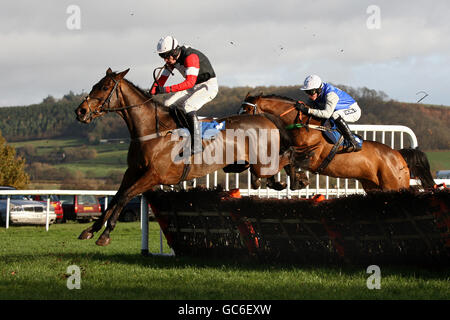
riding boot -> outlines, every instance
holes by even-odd
[[[195,154],[203,151],[201,135],[201,125],[197,117],[196,112],[197,111],[194,111],[187,113],[187,120],[191,137],[191,154]]]
[[[344,136],[345,140],[346,140],[352,145],[347,149],[348,151],[349,152],[356,152],[361,150],[361,149],[358,143],[352,133],[350,129],[344,119],[340,116],[338,118],[334,120],[339,130]]]

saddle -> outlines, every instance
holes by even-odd
[[[325,119],[321,124],[324,128],[328,128],[331,130],[327,130],[323,131],[323,135],[324,137],[329,143],[334,144],[338,143],[338,142],[343,135],[342,134],[337,127],[333,119],[329,118],[331,119]],[[356,140],[359,144],[361,148],[362,147],[363,141],[363,137],[357,134],[352,133]],[[350,143],[346,140],[344,139],[339,145],[344,147],[342,148],[346,148],[350,147]]]
[[[344,139],[344,135],[338,130],[337,126],[332,118],[322,121],[321,125],[330,130],[323,130],[322,133],[325,138],[329,143],[334,144],[330,152],[320,165],[316,170],[317,173],[321,173],[328,165],[332,160],[342,145],[343,150],[350,147],[350,143]],[[353,134],[356,140],[362,148],[363,138],[356,134]]]

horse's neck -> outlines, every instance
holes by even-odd
[[[128,84],[122,88],[122,97],[124,106],[130,106],[139,105],[125,110],[120,114],[126,123],[132,139],[153,134],[156,133],[157,129],[156,122],[165,119],[169,116],[167,111],[158,108],[157,112],[158,118],[156,114],[157,105],[152,101],[147,101],[149,98],[141,93],[141,92],[129,84]]]

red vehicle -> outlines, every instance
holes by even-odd
[[[54,207],[56,216],[56,222],[60,224],[63,220],[63,210],[61,202],[58,197],[57,195],[49,195],[51,196],[43,195],[33,195],[28,197],[34,200],[42,202],[46,204],[47,202],[48,197],[50,197],[50,204]]]
[[[64,213],[64,220],[77,220],[81,222],[86,222],[91,220],[100,217],[102,213],[102,209],[100,205],[99,201],[96,196],[90,195],[61,195],[60,199]]]

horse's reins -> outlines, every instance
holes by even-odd
[[[302,121],[302,112],[299,112],[299,115],[296,117],[300,119],[300,123],[296,123],[295,120],[293,124],[287,126],[286,129],[291,130],[296,128],[300,128],[304,127],[307,128],[316,129],[320,131],[325,131],[332,132],[333,130],[324,126],[317,125],[306,123],[308,124],[304,124]],[[253,115],[257,114],[257,109],[258,107],[256,103],[254,104],[245,101],[241,104],[244,105],[248,105],[252,107],[253,107]],[[280,118],[286,115],[292,111],[298,109],[294,106],[293,106],[279,115]]]

